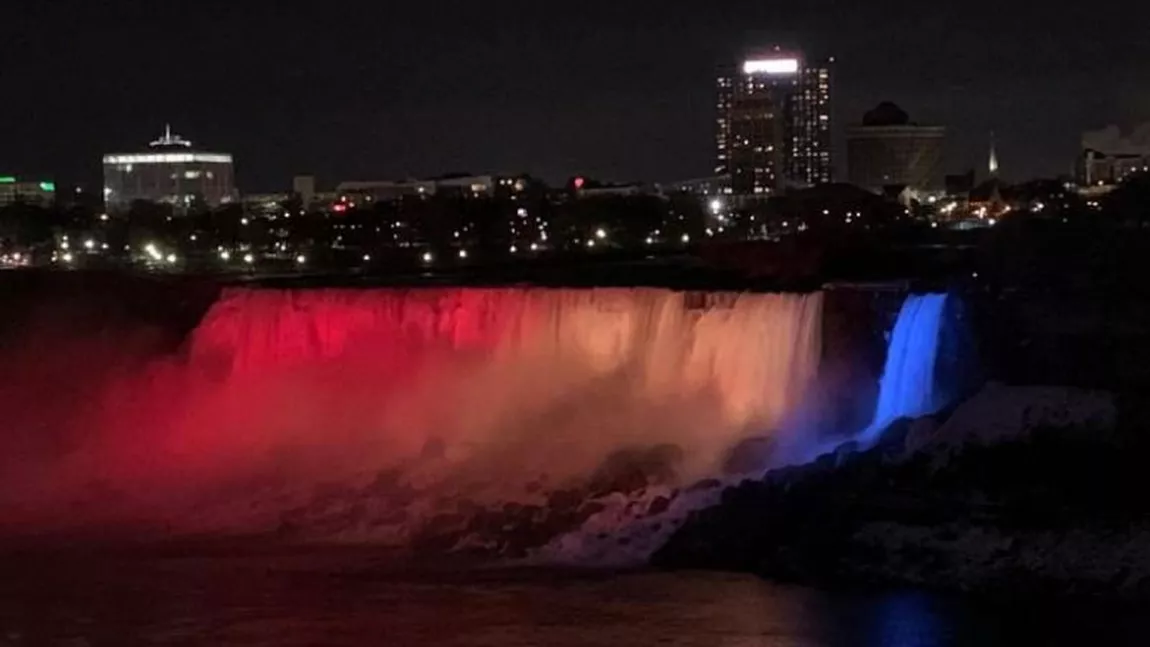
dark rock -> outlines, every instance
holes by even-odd
[[[913,420],[909,419],[900,419],[890,424],[886,429],[884,429],[880,434],[874,448],[883,453],[903,453],[906,444],[906,440],[912,426]]]
[[[576,509],[588,498],[587,494],[583,491],[575,489],[567,489],[551,492],[547,499],[547,508],[554,512],[562,512]]]
[[[469,521],[465,515],[448,513],[435,516],[427,523],[424,529],[425,533],[433,535],[440,534],[450,531],[454,531],[462,527]]]
[[[714,489],[722,486],[722,482],[716,479],[708,479],[697,482],[687,490],[692,493]]]
[[[671,445],[662,445],[648,449],[624,449],[611,454],[595,472],[590,481],[589,489],[592,495],[601,496],[614,492],[633,494],[653,484],[668,482],[674,478],[677,465],[682,459],[682,452],[678,447]]]
[[[580,515],[586,515],[586,519],[601,512],[606,509],[606,506],[602,503],[595,501],[584,504],[579,510]]]
[[[301,533],[300,527],[296,522],[289,520],[283,520],[277,527],[275,533],[276,537],[280,539],[287,540],[298,538]]]
[[[762,472],[766,469],[775,450],[777,444],[775,440],[769,437],[758,436],[745,439],[736,444],[728,453],[724,461],[723,468],[724,473],[730,475],[741,475]]]
[[[671,503],[671,499],[664,497],[659,497],[652,501],[647,511],[647,516],[654,516],[665,513],[670,507]]]
[[[853,455],[859,452],[860,444],[856,441],[852,441],[841,445],[834,451],[835,465],[836,468],[842,466],[852,459]]]
[[[679,446],[671,444],[662,444],[651,449],[646,455],[646,466],[648,474],[653,484],[660,484],[674,481],[678,473],[679,468],[685,457],[683,450]]]
[[[988,446],[966,446],[939,469],[932,468],[929,455],[887,462],[882,447],[857,453],[845,447],[810,466],[774,472],[762,481],[747,481],[723,491],[719,505],[691,515],[651,560],[657,567],[745,571],[813,584],[844,582],[923,585],[958,590],[1022,595],[1032,592],[1150,598],[1150,501],[1127,494],[1150,487],[1150,471],[1144,469],[1144,455],[1115,444],[1122,434],[1104,436],[1069,433],[1035,433],[1031,438]],[[1146,442],[1141,428],[1127,436],[1131,447]],[[896,447],[897,433],[888,440]]]

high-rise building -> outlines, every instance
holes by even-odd
[[[108,211],[124,211],[136,200],[170,204],[182,210],[197,205],[214,207],[233,202],[236,198],[233,175],[233,160],[230,154],[194,150],[191,142],[173,134],[169,126],[162,137],[150,143],[148,151],[139,153],[117,153],[105,155],[103,159],[105,204]]]
[[[737,67],[723,70],[717,80],[716,174],[728,177],[728,192],[739,195],[767,196],[781,192],[789,187],[807,187],[832,181],[831,102],[831,60],[807,62],[801,56],[776,50],[764,55],[751,55]]]
[[[943,162],[946,128],[939,126],[918,125],[911,122],[908,114],[893,103],[885,102],[865,114],[861,125],[851,126],[847,131],[847,151],[848,177],[851,184],[878,193],[889,187],[902,187],[918,192],[942,192],[945,188]]]

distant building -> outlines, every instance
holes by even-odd
[[[56,199],[56,188],[54,182],[48,181],[32,181],[22,180],[12,176],[0,176],[0,207],[16,203],[20,203],[45,206],[55,203]]]
[[[271,216],[276,216],[280,214],[284,211],[284,206],[293,196],[288,193],[267,193],[265,194],[246,194],[242,196],[241,202],[246,213],[253,214]]]
[[[884,102],[866,114],[861,124],[847,129],[847,150],[848,178],[850,183],[876,193],[881,193],[889,187],[899,187],[922,193],[941,193],[946,188],[943,164],[946,129],[941,126],[926,126],[912,123],[906,113],[893,103]]]
[[[576,197],[581,199],[609,197],[633,197],[645,195],[657,195],[659,190],[655,187],[639,183],[604,185],[584,188],[576,191]]]
[[[1084,133],[1082,140],[1082,149],[1077,162],[1077,180],[1082,187],[1113,187],[1131,174],[1142,172],[1150,172],[1150,122],[1137,128],[1130,135],[1124,135],[1118,127],[1114,126],[1098,131]]]
[[[341,196],[354,196],[369,197],[374,200],[394,200],[406,197],[452,194],[464,197],[491,197],[515,195],[526,191],[531,183],[530,177],[522,176],[481,175],[465,175],[461,174],[424,179],[366,181],[345,181],[337,185],[335,193]]]
[[[806,187],[830,182],[832,178],[831,139],[831,64],[834,60],[807,63],[800,55],[784,53],[776,50],[762,55],[751,55],[736,68],[723,70],[717,78],[717,120],[715,173],[728,177],[726,193],[767,197],[791,187]]]
[[[690,179],[664,183],[660,185],[663,192],[670,193],[687,193],[703,197],[723,194],[726,184],[726,176],[710,176],[708,177]]]
[[[310,208],[316,200],[316,179],[311,174],[293,177],[292,192],[299,200],[305,209]]]
[[[172,134],[169,126],[161,138],[150,143],[147,152],[107,154],[103,157],[105,205],[109,211],[125,211],[137,200],[169,204],[182,210],[197,205],[216,207],[236,201],[236,190],[234,185],[233,160],[231,154],[193,150],[191,142]]]

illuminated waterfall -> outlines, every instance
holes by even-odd
[[[134,373],[115,374],[72,417],[66,461],[44,466],[26,457],[42,496],[21,489],[18,502],[33,516],[66,509],[68,521],[104,516],[134,517],[179,531],[215,532],[275,529],[288,509],[321,509],[329,490],[347,493],[346,506],[359,516],[340,527],[368,535],[400,505],[378,493],[381,474],[404,469],[404,488],[414,488],[430,508],[402,510],[411,529],[415,518],[462,498],[484,506],[524,500],[524,491],[559,490],[587,480],[616,451],[670,448],[678,480],[686,482],[716,474],[727,451],[746,436],[769,434],[794,412],[816,377],[821,347],[822,295],[687,293],[656,289],[443,288],[439,289],[227,290],[211,308],[178,356],[156,358]]]
[[[873,444],[887,427],[899,419],[920,417],[934,413],[941,404],[935,389],[935,378],[934,374],[947,295],[943,294],[928,294],[908,296],[899,314],[889,344],[888,354],[880,384],[879,396],[873,421],[860,435],[859,440],[865,445]]]

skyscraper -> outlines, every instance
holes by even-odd
[[[801,56],[776,50],[766,54],[750,56],[737,67],[723,70],[717,80],[716,174],[728,177],[728,192],[738,195],[767,196],[781,192],[789,186],[806,187],[831,181],[831,60],[806,63]]]

